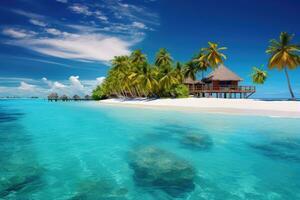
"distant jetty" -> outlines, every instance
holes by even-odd
[[[92,100],[91,96],[90,95],[86,95],[83,97],[78,96],[80,95],[75,95],[72,97],[70,97],[64,94],[65,95],[60,96],[56,93],[53,93],[49,94],[47,98],[48,98],[48,101],[85,101]]]

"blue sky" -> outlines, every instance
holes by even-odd
[[[133,49],[141,48],[152,62],[156,52],[160,47],[165,47],[171,54],[175,61],[186,62],[211,40],[229,48],[224,52],[228,58],[224,64],[245,79],[243,85],[252,84],[250,77],[252,66],[266,66],[268,57],[264,52],[271,38],[278,38],[280,31],[286,31],[295,34],[294,43],[300,43],[300,35],[299,16],[300,2],[296,0],[229,0],[225,1],[213,0],[208,1],[184,0],[141,0],[137,1],[115,0],[100,0],[96,1],[88,0],[2,0],[0,4],[0,96],[13,95],[25,96],[29,94],[43,96],[52,91],[70,94],[78,93],[83,94],[89,93],[93,88],[103,80],[109,67],[110,60],[116,55],[129,54]],[[257,91],[256,97],[289,97],[287,86],[283,71],[269,71],[269,78],[263,86],[257,86]],[[300,68],[289,72],[295,94],[300,96]]]

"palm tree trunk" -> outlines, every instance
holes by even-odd
[[[289,77],[287,70],[287,69],[285,66],[284,69],[286,77],[288,84],[289,91],[291,95],[291,99],[294,100],[295,100],[295,97],[291,87],[291,85]]]
[[[127,84],[127,87],[128,91],[131,96],[132,99],[134,96],[129,86]]]
[[[144,88],[141,89],[143,94],[144,94],[144,97],[147,97],[147,95]]]
[[[123,93],[123,97],[127,98],[127,95],[124,91],[122,87],[121,88],[121,92]]]
[[[141,96],[139,89],[139,87],[138,84],[135,88],[135,89],[137,93],[138,97],[142,97]]]
[[[202,70],[202,81],[204,77],[204,70]]]

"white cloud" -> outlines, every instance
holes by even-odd
[[[49,87],[53,87],[53,82],[49,80],[45,77],[44,78],[43,76],[42,81],[48,85]]]
[[[54,28],[47,28],[49,29],[45,29],[47,33],[54,35],[60,35],[63,33],[59,30]]]
[[[90,91],[92,91],[92,89],[93,89],[98,85],[102,84],[105,79],[105,77],[98,77],[94,80],[81,80],[81,82],[84,86],[86,88],[90,88]]]
[[[49,80],[45,77],[44,78],[43,76],[42,81],[46,81],[45,82]]]
[[[132,23],[132,26],[140,29],[146,29],[147,28],[146,25],[140,22],[136,22],[136,21]]]
[[[17,87],[6,87],[0,86],[0,97],[4,97],[8,96],[10,97],[14,96],[19,97],[27,97],[38,96],[42,97],[46,95],[47,94],[45,90],[43,88],[39,88],[37,87],[31,90],[24,90],[23,88]]]
[[[98,77],[97,79],[96,77],[97,85],[98,85],[102,84],[105,79],[105,77]]]
[[[108,17],[106,16],[99,10],[92,11],[87,5],[79,4],[74,4],[71,6],[69,6],[69,9],[73,11],[74,13],[81,14],[87,16],[92,16],[99,20],[103,22],[107,22],[108,21]]]
[[[68,36],[76,37],[79,35],[70,33],[67,32],[64,32],[54,28],[48,28],[44,30],[49,34],[56,36]]]
[[[64,84],[60,82],[56,81],[49,85],[50,89],[49,91],[53,92],[57,92],[60,95],[65,94],[69,96],[72,96],[76,94],[82,96],[88,94],[90,95],[93,89],[103,81],[104,77],[99,77],[94,80],[82,80],[82,82],[79,78],[79,76],[70,76],[68,80]],[[49,82],[50,81],[45,78],[46,81]]]
[[[5,28],[2,32],[3,34],[13,38],[19,38],[17,39],[29,37],[36,35],[36,33],[32,31],[28,31],[23,29],[9,28]]]
[[[103,35],[99,34],[86,34],[88,35],[68,36],[61,38],[31,38],[8,42],[8,44],[16,45],[24,47],[43,54],[57,57],[69,59],[73,59],[91,61],[98,61],[107,62],[111,60],[114,56],[123,55],[128,55],[130,52],[129,48],[137,41],[126,41],[116,37]]]
[[[77,24],[68,25],[60,22],[49,17],[21,10],[11,9],[10,11],[23,16],[27,17],[30,22],[36,25],[45,27],[44,31],[37,33],[21,29],[11,28],[10,27],[3,30],[3,34],[7,35],[18,40],[9,40],[3,41],[7,44],[23,47],[45,55],[85,62],[100,62],[107,64],[114,56],[123,55],[128,55],[134,45],[143,40],[146,33],[144,32],[153,30],[149,25],[150,22],[156,22],[158,18],[157,14],[151,12],[144,7],[131,4],[126,4],[119,0],[104,1],[101,3],[72,3],[66,0],[57,0],[58,2],[69,3],[65,8],[70,12],[76,13],[80,15]],[[122,19],[120,20],[113,19],[114,13],[118,13]],[[109,18],[105,15],[109,12]],[[56,26],[49,26],[52,24]],[[72,30],[67,29],[72,28]]]
[[[31,84],[25,83],[27,82],[22,81],[20,84],[20,87],[19,85],[18,89],[31,92],[35,90],[36,88],[36,86]]]
[[[141,31],[147,30],[151,30],[152,31],[154,29],[146,27],[146,25],[137,23],[124,24],[122,23],[109,23],[109,25],[104,27],[89,26],[72,24],[66,26],[82,33],[98,34],[100,32],[104,32],[108,34],[112,34],[112,33],[129,37],[129,38],[133,38],[137,42],[141,41],[144,37],[145,33]]]
[[[56,90],[61,90],[67,88],[67,86],[62,83],[61,83],[57,81],[53,82],[54,81],[48,80],[45,76],[44,78],[43,76],[42,81],[48,85],[49,88],[50,86],[51,91]]]
[[[30,84],[24,81],[21,81],[19,86],[17,87],[1,87],[0,92],[0,96],[14,96],[23,97],[40,96],[45,96],[47,92],[48,91],[44,88],[40,87],[36,85]]]
[[[125,19],[133,21],[140,21],[156,25],[159,25],[159,18],[157,14],[153,12],[150,11],[144,7],[131,4],[125,4],[118,0],[109,0],[105,6],[110,10],[117,19]]]
[[[97,10],[93,13],[95,17],[101,21],[106,22],[108,22],[108,17],[103,14],[100,10]]]
[[[52,86],[52,89],[59,89],[59,90],[67,88],[67,86],[57,81],[55,81]]]
[[[29,22],[33,24],[38,26],[45,27],[46,25],[47,24],[42,21],[35,19],[30,19]]]
[[[0,86],[0,97],[9,96],[29,97],[34,96],[45,97],[52,92],[55,92],[61,95],[65,94],[71,97],[76,94],[82,96],[82,97],[87,94],[91,95],[92,90],[98,85],[102,83],[105,77],[99,77],[95,79],[91,80],[80,80],[78,76],[70,76],[68,80],[62,81],[53,81],[49,80],[45,77],[39,80],[35,80],[26,78],[4,78],[7,80],[13,79],[14,80],[22,80],[14,84],[19,84],[12,87],[6,87]],[[29,84],[26,80],[33,82],[35,84]]]
[[[84,87],[80,81],[79,78],[79,76],[71,76],[70,75],[69,80],[71,84],[70,87],[73,92],[75,93],[84,94]]]
[[[38,82],[37,80],[32,79],[28,78],[12,77],[0,77],[0,85],[11,84],[18,84],[22,81],[32,84],[34,84]]]
[[[82,25],[74,24],[70,24],[66,26],[82,33],[91,33],[99,31],[103,30],[102,29],[97,27]]]
[[[108,17],[107,17],[103,15],[100,15],[96,16],[96,18],[102,21],[108,21]]]
[[[71,6],[70,5],[69,9],[78,14],[81,14],[89,16],[93,14],[92,13],[89,9],[90,8],[84,5],[79,4],[75,4]]]
[[[20,15],[33,19],[44,19],[44,16],[34,13],[27,11],[15,9],[12,9],[11,11],[19,15]]]

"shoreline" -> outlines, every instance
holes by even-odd
[[[192,98],[170,99],[171,98],[164,99],[120,99],[115,98],[111,99],[102,100],[98,102],[101,105],[120,106],[133,107],[155,109],[164,109],[168,110],[170,109],[174,110],[194,112],[209,113],[216,113],[235,115],[264,116],[275,117],[300,118],[300,102],[296,101],[266,101],[255,99],[228,99],[206,98]]]

